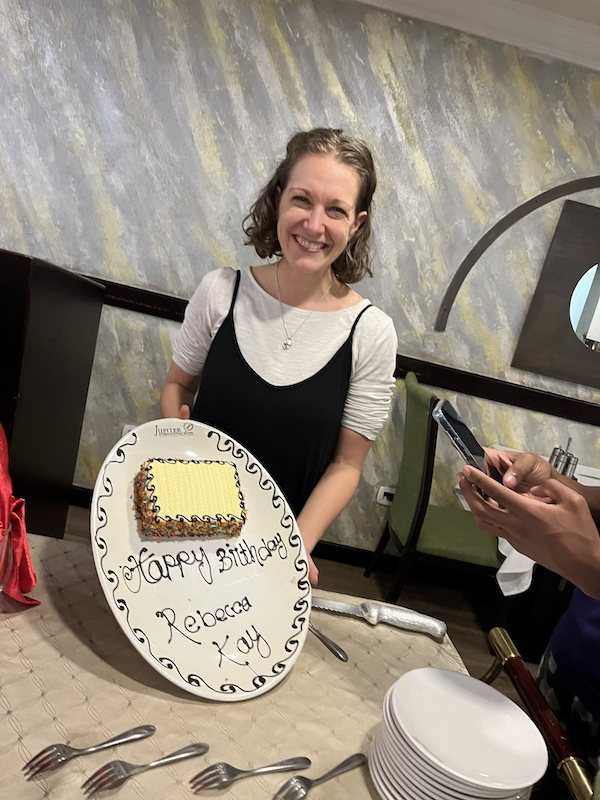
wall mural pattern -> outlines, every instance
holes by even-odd
[[[252,264],[257,257],[242,246],[241,219],[293,130],[321,125],[340,126],[372,146],[379,171],[374,224],[377,247],[374,276],[357,288],[394,318],[403,354],[598,402],[600,392],[510,368],[514,349],[563,201],[552,202],[506,232],[482,257],[460,291],[444,333],[434,332],[435,315],[457,266],[484,231],[521,203],[559,183],[596,174],[600,156],[600,74],[559,61],[533,56],[508,46],[350,2],[291,0],[0,0],[0,214],[1,246],[93,275],[189,298],[204,273],[218,266]],[[168,364],[176,325],[106,307],[103,315],[75,482],[92,485],[100,465],[126,423],[143,422],[158,415],[158,395]],[[483,440],[547,452],[572,434],[572,451],[585,463],[600,463],[597,430],[466,396],[458,398],[459,409]],[[368,459],[357,496],[326,538],[372,548],[379,536],[386,510],[374,503],[374,486],[394,483],[400,455],[404,405],[400,389],[389,422]],[[436,502],[451,503],[457,457],[440,441],[434,491]],[[600,189],[574,196],[587,204],[600,205]]]

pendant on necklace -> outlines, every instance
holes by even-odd
[[[282,347],[283,350],[287,350],[291,347],[293,343],[292,339],[289,337],[283,342]]]

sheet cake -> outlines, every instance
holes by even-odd
[[[152,537],[234,536],[240,533],[247,516],[236,466],[231,462],[151,458],[144,462],[134,480],[134,507],[140,520],[143,534]]]

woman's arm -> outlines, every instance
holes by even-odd
[[[341,427],[334,458],[310,495],[297,519],[299,528],[308,553],[312,551],[326,529],[337,517],[348,503],[357,487],[363,464],[372,443],[364,436],[348,428]],[[309,578],[312,584],[317,582],[318,572],[309,556]]]
[[[172,418],[189,419],[193,407],[194,399],[200,384],[200,376],[191,375],[182,369],[175,363],[171,362],[164,386],[161,393],[160,402],[161,414],[163,418]]]
[[[214,270],[205,275],[192,297],[186,309],[183,323],[173,344],[173,357],[160,398],[160,408],[162,417],[180,418],[188,419],[200,384],[200,378],[212,340],[228,311],[231,300],[231,294],[236,275],[234,270],[228,268]]]

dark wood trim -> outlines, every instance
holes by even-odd
[[[188,301],[185,299],[138,287],[122,284],[101,278],[87,275],[83,276],[105,285],[104,304],[113,306],[161,318],[182,322]]]
[[[414,372],[421,383],[473,396],[539,412],[583,423],[600,426],[600,406],[596,404],[484,376],[398,354],[395,374],[396,378],[404,378],[408,370]]]
[[[416,359],[398,354],[397,359],[396,377],[403,377],[409,370],[415,372],[420,382],[454,391],[537,411],[600,427],[600,405],[519,385]],[[106,288],[104,302],[121,308],[176,321],[182,322],[187,300],[181,298],[106,280],[101,280]],[[97,281],[93,276],[85,276]]]

